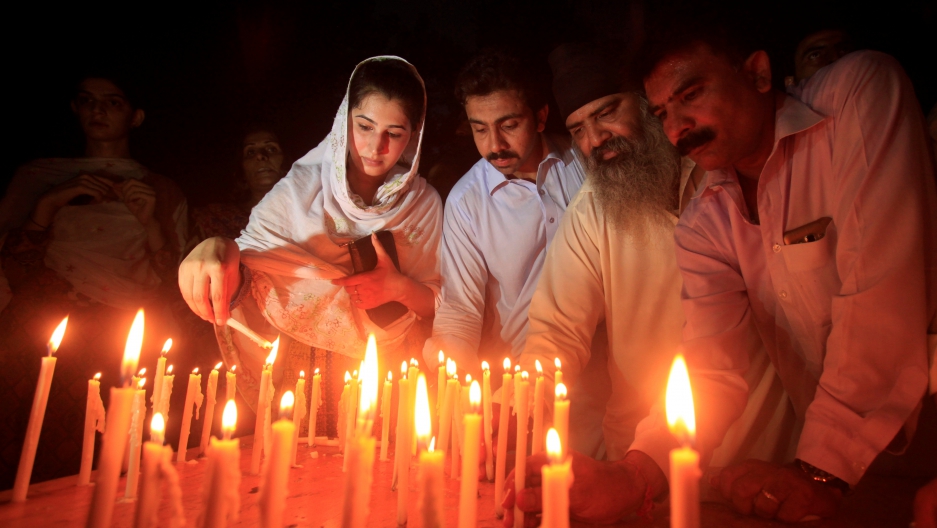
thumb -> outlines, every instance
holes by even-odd
[[[377,257],[379,267],[395,267],[392,260],[377,237],[375,233],[372,233],[371,238],[372,244],[375,250],[375,253]]]

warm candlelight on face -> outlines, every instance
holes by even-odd
[[[228,400],[225,406],[222,417],[222,431],[224,440],[229,440],[235,431],[237,419],[237,408],[234,400]]]
[[[162,445],[164,442],[165,422],[162,414],[157,412],[153,416],[151,420],[150,441]]]
[[[134,319],[126,342],[123,360],[121,366],[121,377],[122,383],[125,387],[130,383],[130,379],[137,367],[142,346],[144,327],[144,313],[143,309],[139,309]]]

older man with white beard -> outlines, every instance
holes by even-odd
[[[676,262],[673,235],[680,209],[679,196],[692,197],[692,163],[683,163],[658,122],[648,112],[648,103],[635,85],[623,88],[609,75],[596,50],[584,45],[564,45],[551,54],[556,99],[586,170],[587,180],[568,208],[550,248],[529,312],[530,326],[521,362],[523,368],[532,372],[537,359],[544,366],[548,379],[553,377],[553,357],[561,358],[566,385],[578,382],[579,387],[594,386],[586,378],[597,375],[592,366],[584,371],[597,347],[593,339],[598,327],[607,326],[607,374],[611,380],[611,394],[604,408],[603,430],[608,462],[600,462],[573,452],[573,471],[576,477],[569,497],[572,518],[590,522],[612,522],[630,514],[647,512],[651,505],[650,489],[666,489],[666,476],[649,456],[631,448],[638,425],[663,396],[669,366],[680,345],[685,318],[680,299],[682,280]],[[761,350],[746,378],[752,391],[747,411],[728,434],[711,464],[718,467],[747,457],[778,461],[786,457],[795,428],[793,410],[766,354]],[[526,489],[517,498],[520,509],[534,516],[540,509],[540,489]],[[528,458],[527,475],[538,475],[545,458],[542,454]],[[514,504],[514,497],[509,491],[506,506]],[[701,410],[698,421],[705,424],[705,410]]]

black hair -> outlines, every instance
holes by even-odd
[[[455,88],[455,97],[464,106],[468,98],[474,96],[484,96],[497,91],[516,91],[528,107],[535,112],[547,104],[547,97],[542,87],[544,83],[538,82],[539,77],[530,66],[528,61],[522,61],[519,57],[501,50],[486,50],[473,58],[465,65],[458,75]]]
[[[414,131],[419,127],[423,117],[425,108],[425,95],[423,86],[409,65],[399,60],[387,59],[379,59],[366,62],[359,67],[352,77],[349,88],[349,108],[357,108],[366,97],[377,92],[390,100],[399,101]]]

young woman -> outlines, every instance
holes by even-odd
[[[425,107],[425,92],[421,78],[411,65],[397,57],[375,57],[357,65],[328,137],[292,166],[292,170],[254,208],[248,226],[236,241],[218,237],[205,240],[188,255],[180,267],[179,282],[183,297],[195,313],[217,326],[222,355],[228,365],[238,364],[238,389],[249,405],[256,405],[261,367],[268,352],[224,325],[231,316],[272,340],[279,335],[281,340],[273,377],[279,393],[291,389],[301,369],[309,376],[318,367],[323,377],[325,405],[320,411],[318,425],[319,434],[335,435],[336,397],[342,386],[344,372],[358,369],[369,333],[377,335],[382,372],[399,369],[400,360],[418,356],[428,328],[416,322],[434,315],[435,297],[440,290],[439,253],[442,209],[438,195],[417,173]],[[347,244],[382,230],[391,232],[399,261],[399,272],[377,243],[378,265],[373,271],[355,274]],[[407,308],[406,314],[383,327],[373,322],[365,311],[395,300]]]

